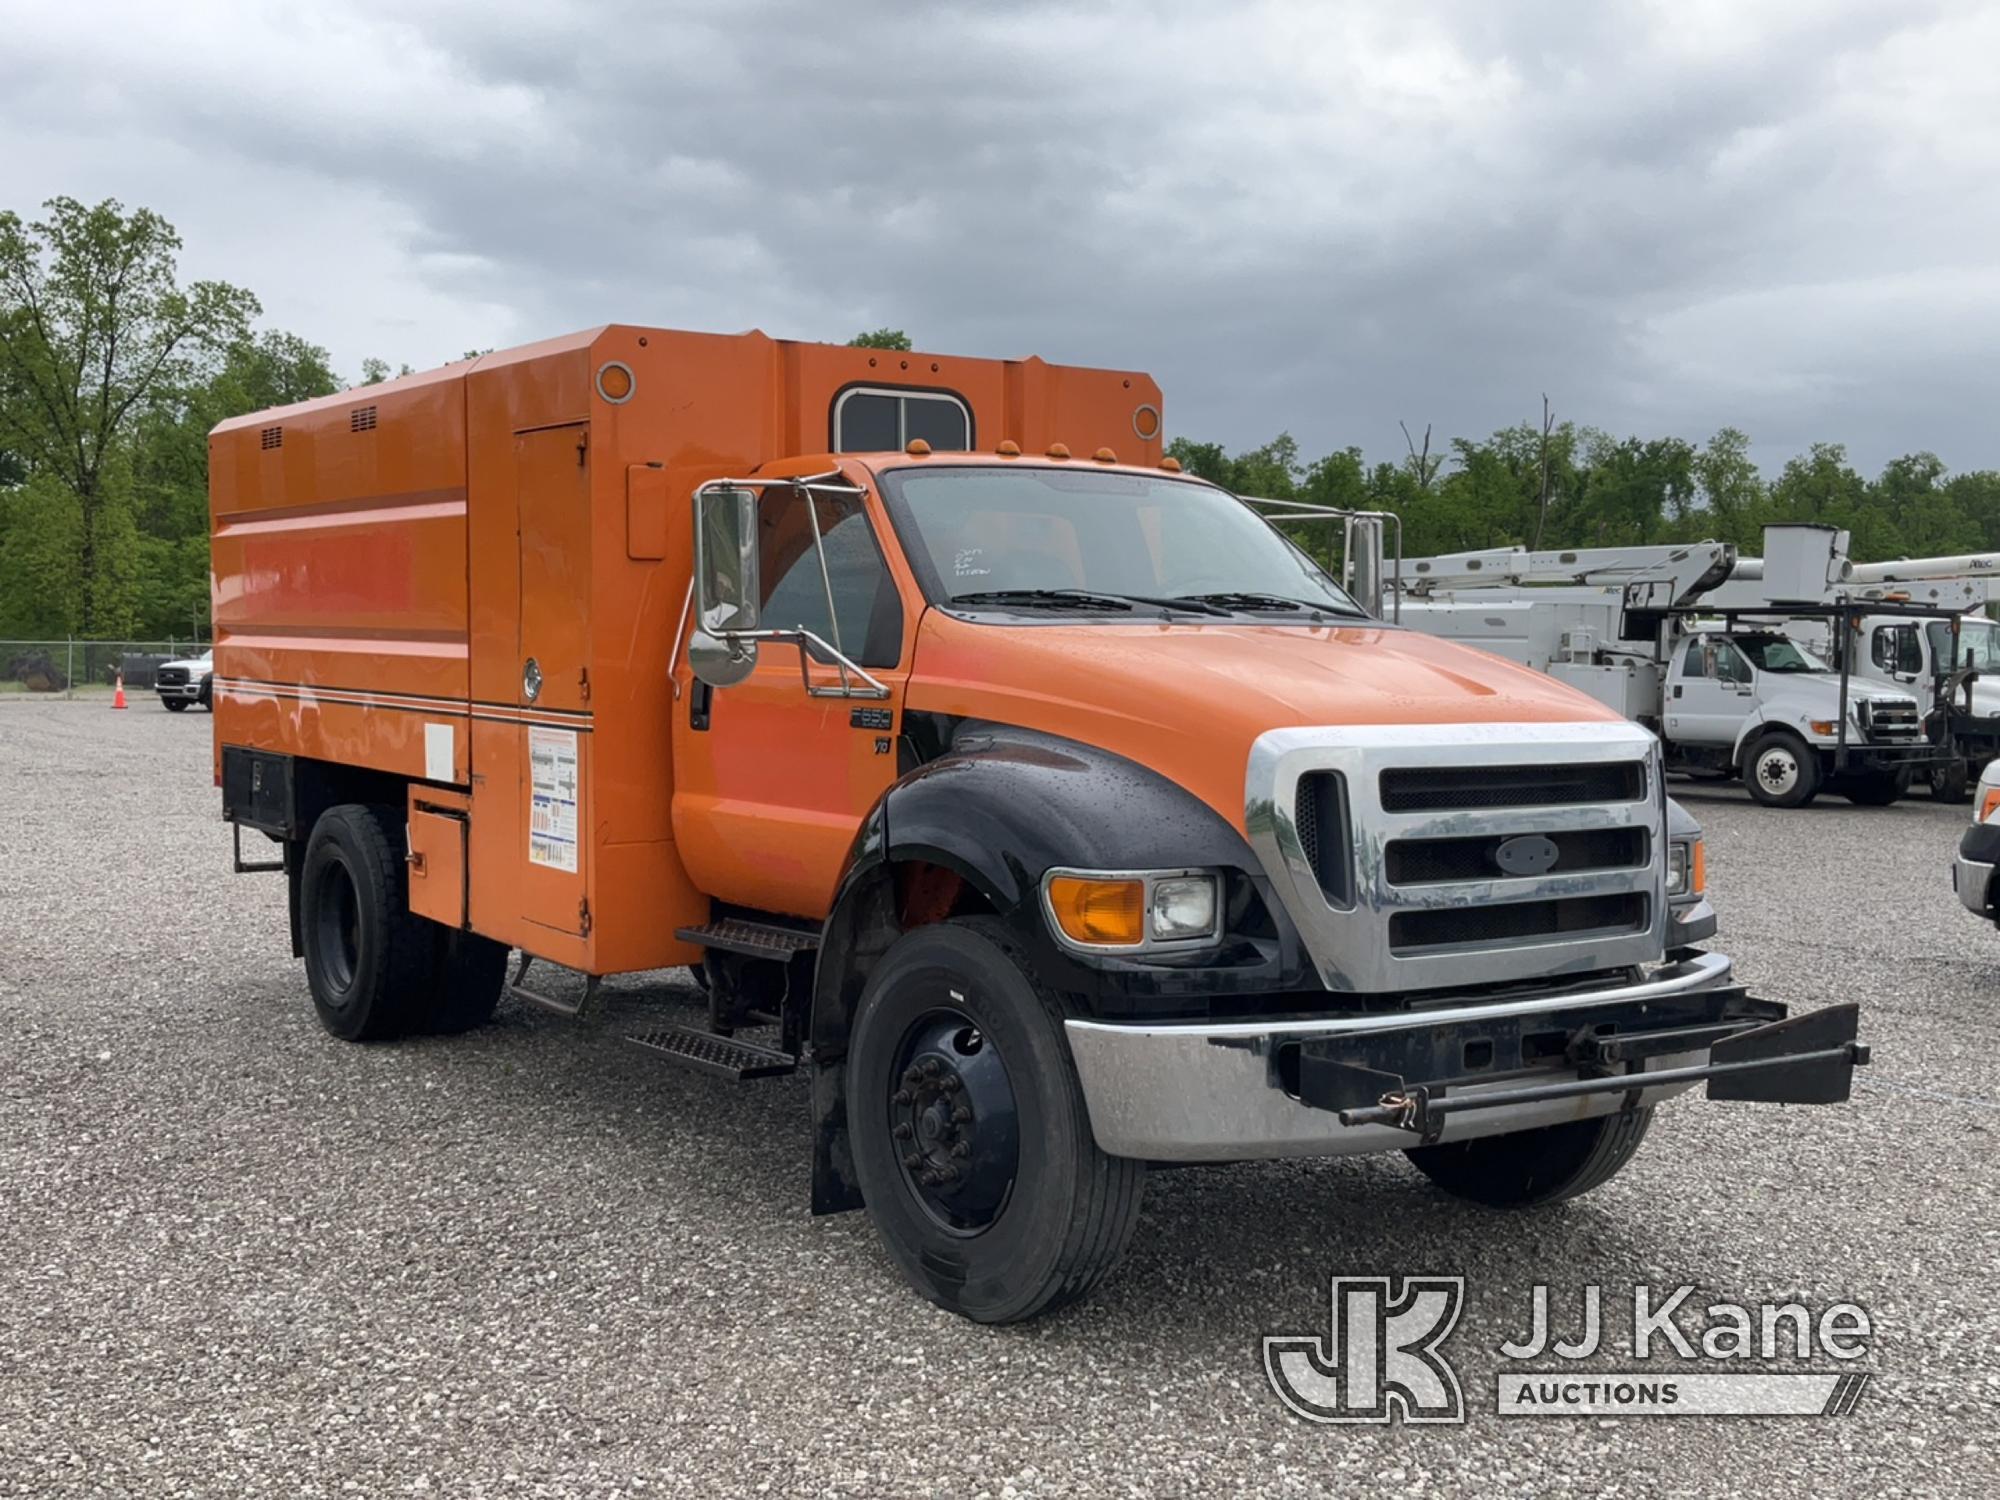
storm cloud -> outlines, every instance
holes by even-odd
[[[25,212],[52,193],[154,206],[184,232],[183,272],[250,285],[272,323],[326,344],[349,374],[370,354],[418,365],[610,320],[836,340],[883,323],[908,329],[922,349],[1142,367],[1163,383],[1170,431],[1246,447],[1289,428],[1309,454],[1352,443],[1381,458],[1401,452],[1400,420],[1470,436],[1531,416],[1547,390],[1560,416],[1622,432],[1704,437],[1726,423],[1748,429],[1768,469],[1814,440],[1845,441],[1861,468],[1925,447],[1958,469],[2000,466],[1992,351],[2000,342],[2000,93],[1991,84],[2000,10],[1978,3],[1453,3],[1004,5],[876,3],[348,3],[335,7],[0,3],[0,204]]]

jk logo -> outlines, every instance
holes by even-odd
[[[1263,1342],[1264,1365],[1273,1390],[1294,1413],[1310,1421],[1328,1423],[1387,1423],[1399,1414],[1402,1422],[1463,1423],[1465,1406],[1456,1373],[1437,1350],[1454,1328],[1463,1304],[1463,1277],[1408,1277],[1393,1301],[1388,1277],[1331,1278],[1331,1326],[1328,1340],[1311,1335],[1267,1336]]]

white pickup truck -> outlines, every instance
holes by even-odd
[[[1782,632],[1745,629],[1717,630],[1698,628],[1675,646],[1665,681],[1660,728],[1670,769],[1740,775],[1754,799],[1780,808],[1805,805],[1824,787],[1862,805],[1886,805],[1907,791],[1913,767],[1926,763],[1930,753],[1917,700],[1909,691],[1856,677],[1849,678],[1843,706],[1840,675]]]
[[[154,674],[154,686],[163,704],[171,712],[181,712],[195,703],[212,711],[213,651],[198,657],[170,661],[157,668]]]

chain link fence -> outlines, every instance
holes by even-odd
[[[0,640],[0,693],[60,694],[73,697],[80,691],[111,690],[121,672],[127,690],[152,690],[156,668],[168,662],[202,655],[211,648],[208,642],[191,638],[152,640]]]

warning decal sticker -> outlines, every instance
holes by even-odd
[[[574,731],[529,726],[529,754],[531,773],[531,796],[529,834],[529,862],[572,873],[578,870],[578,803],[579,781],[578,736]]]

